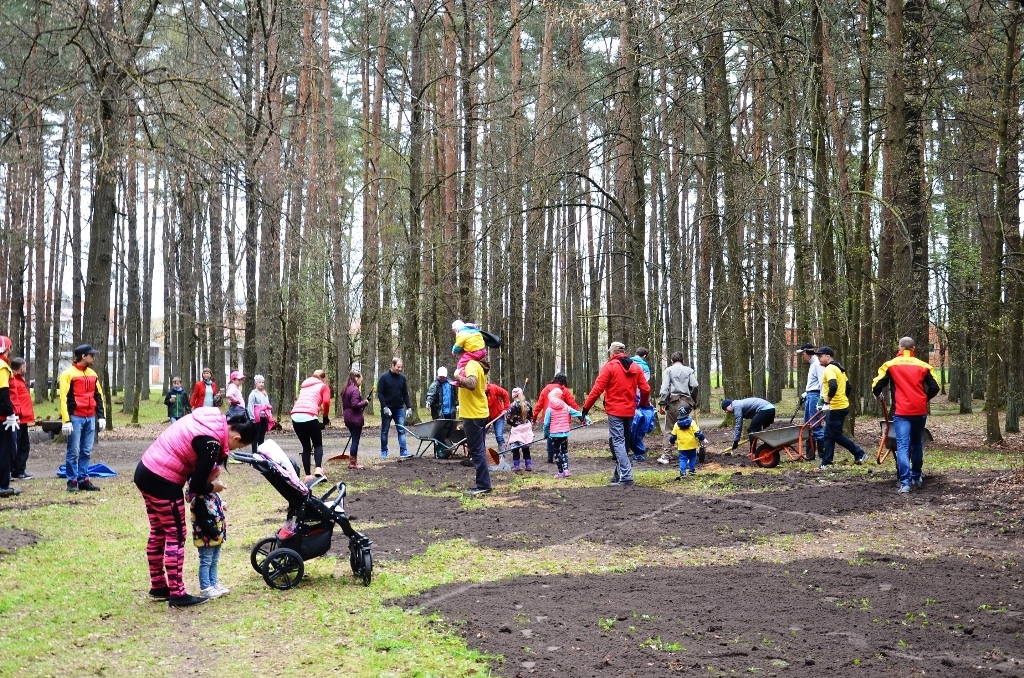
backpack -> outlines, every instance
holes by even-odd
[[[479,330],[482,336],[486,347],[494,349],[501,347],[502,343],[501,337],[485,330]]]

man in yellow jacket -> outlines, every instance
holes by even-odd
[[[100,490],[90,479],[88,473],[96,430],[105,430],[105,417],[102,391],[97,373],[91,368],[97,352],[91,345],[83,344],[74,349],[74,363],[59,376],[59,393],[62,421],[62,432],[67,439],[66,464],[67,490],[71,492]]]
[[[833,464],[834,454],[836,443],[845,448],[853,455],[855,464],[862,464],[866,457],[866,452],[852,440],[845,435],[843,427],[850,408],[850,404],[847,394],[848,379],[845,370],[839,362],[835,360],[833,348],[822,345],[815,353],[819,361],[824,367],[822,379],[822,389],[819,409],[826,412],[826,434],[820,468],[826,469]]]

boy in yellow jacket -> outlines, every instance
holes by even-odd
[[[682,405],[679,411],[678,417],[670,436],[669,440],[677,445],[677,449],[679,453],[679,479],[685,478],[688,473],[695,476],[699,445],[706,439],[697,424],[691,417],[691,408],[687,405]]]

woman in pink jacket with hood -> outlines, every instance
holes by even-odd
[[[326,372],[318,368],[311,376],[302,382],[299,394],[291,411],[292,425],[302,447],[302,461],[307,482],[313,480],[315,476],[323,476],[322,463],[323,455],[322,431],[330,425],[329,417],[332,393],[327,382]],[[311,451],[315,462],[314,475],[310,474],[310,461]],[[322,423],[318,418],[322,412]]]
[[[163,432],[145,452],[135,471],[134,482],[142,494],[151,528],[146,550],[151,580],[150,598],[157,600],[167,600],[170,607],[186,607],[206,602],[207,598],[186,594],[182,576],[185,541],[188,535],[183,488],[188,482],[190,495],[202,495],[223,491],[226,485],[219,479],[209,480],[213,470],[227,459],[228,451],[247,447],[256,437],[259,429],[242,408],[230,408],[227,417],[217,407],[200,407],[178,420]]]

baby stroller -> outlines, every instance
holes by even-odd
[[[312,493],[313,487],[326,479],[320,478],[307,485],[300,481],[294,464],[275,442],[267,440],[252,454],[237,451],[230,454],[233,459],[251,465],[265,477],[288,502],[287,523],[273,536],[265,538],[256,543],[251,552],[251,564],[269,586],[279,590],[286,590],[298,585],[304,575],[304,561],[324,555],[329,551],[334,528],[337,524],[349,539],[350,563],[353,572],[366,587],[371,583],[373,560],[370,539],[352,528],[344,507],[346,488],[344,483],[336,483],[324,494],[318,498]]]

